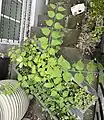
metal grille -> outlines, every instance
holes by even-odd
[[[27,17],[29,17],[28,13],[29,13],[32,11],[28,12],[32,9],[27,8],[32,6],[30,6],[31,3],[32,5],[31,0],[1,0],[0,3],[0,43],[7,44],[20,44],[20,43],[23,39],[26,33],[27,28],[26,27],[26,23],[29,23],[26,21],[30,19]],[[30,1],[30,3],[28,2]],[[29,28],[29,25],[28,26]]]

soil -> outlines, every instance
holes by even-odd
[[[29,118],[29,120],[50,120],[49,115],[45,113],[42,112],[42,110],[41,106],[37,100],[35,99],[34,99],[30,101],[30,104],[26,113],[24,117],[25,118]]]

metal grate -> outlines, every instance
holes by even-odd
[[[27,7],[31,7],[31,0],[0,0],[0,43],[7,44],[20,44],[24,37],[26,33],[27,28],[26,27],[26,23],[30,23],[28,22],[26,21],[30,19],[27,17],[29,17],[28,13],[32,12],[31,11],[29,12],[30,9]],[[28,26],[29,28],[29,25]]]

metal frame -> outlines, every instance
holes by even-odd
[[[0,42],[0,44],[4,44],[17,45],[21,44],[23,40],[26,35],[28,22],[29,12],[29,3],[31,0],[23,0],[23,3],[21,0],[17,0],[21,5],[22,3],[22,11],[21,15],[22,13],[21,17],[21,21],[17,20],[16,20],[13,18],[6,15],[1,14],[2,4],[2,0],[0,0],[0,21],[2,16],[7,19],[14,21],[17,23],[21,24],[20,27],[20,29],[19,40],[11,40],[10,38],[8,43],[7,40],[8,39],[2,38],[2,42]],[[26,5],[26,1],[27,3],[28,5]],[[35,0],[32,0],[33,1]]]
[[[0,22],[1,20],[1,12],[2,4],[2,0],[0,0]]]
[[[18,0],[16,1],[22,4],[21,18],[20,22],[19,20],[15,20],[15,19],[6,15],[1,14],[2,5],[2,1],[4,0],[0,0],[0,19],[1,17],[2,16],[7,19],[14,21],[17,23],[21,24],[20,27],[19,40],[13,40],[13,42],[10,38],[8,41],[8,43],[5,38],[2,38],[2,42],[1,40],[0,44],[4,44],[17,45],[21,45],[24,39],[25,36],[26,38],[27,32],[28,31],[29,31],[29,35],[30,35],[31,27],[37,26],[36,25],[36,20],[38,16],[37,17],[37,12],[38,12],[40,11],[36,9],[38,8],[39,10],[39,5],[40,7],[42,3],[41,2],[40,0],[38,7],[37,4],[38,0],[23,0],[23,3],[22,0]],[[31,3],[31,9],[30,6],[30,1]]]

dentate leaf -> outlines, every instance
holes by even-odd
[[[49,26],[52,26],[53,22],[53,20],[49,19],[51,20],[46,20],[46,24]]]
[[[60,84],[62,83],[58,84],[55,88],[55,90],[60,91],[63,89],[62,85]]]
[[[56,19],[59,20],[60,20],[64,18],[64,15],[60,13],[57,13],[56,15]]]
[[[54,67],[52,73],[52,75],[50,76],[55,77],[61,77],[62,72],[58,67]]]
[[[75,68],[76,66],[76,69],[80,71],[84,70],[84,65],[82,61],[81,60],[77,62]]]
[[[57,84],[61,82],[63,80],[60,78],[55,78],[54,81],[55,84]]]
[[[48,15],[50,18],[54,18],[55,14],[54,11],[48,11]]]
[[[63,95],[64,98],[68,96],[69,91],[65,91],[64,90]]]
[[[90,61],[87,65],[87,70],[91,72],[95,72],[96,70],[96,66],[94,62],[95,61]]]
[[[72,77],[73,77],[71,73],[67,72],[64,72],[63,74],[63,78],[66,82],[71,81]]]
[[[34,80],[34,82],[41,82],[42,80],[42,78],[37,75],[35,75]]]
[[[45,82],[44,87],[49,88],[51,88],[55,85],[52,83],[46,83]]]
[[[21,86],[25,88],[30,86],[28,84],[27,81],[23,81],[21,85],[23,85]]]
[[[54,26],[55,29],[62,29],[64,27],[58,22],[56,22]]]
[[[88,74],[86,77],[86,79],[90,85],[94,79],[94,74],[92,73],[93,74]]]
[[[56,8],[55,4],[50,4],[50,6],[53,10],[54,9]]]
[[[53,90],[51,93],[51,96],[56,97],[60,95],[57,93],[58,92]]]
[[[61,11],[65,11],[65,8],[60,6],[59,8],[58,6],[58,11],[63,12]]]
[[[34,66],[36,65],[32,66],[32,73],[36,73],[36,66]]]
[[[22,62],[23,58],[20,56],[16,59],[18,61],[16,62],[20,62],[18,63]]]
[[[75,76],[75,81],[80,84],[84,81],[84,77],[83,74],[79,73],[76,73]]]
[[[60,38],[59,40],[57,39],[53,39],[51,43],[52,46],[57,46],[62,44],[63,42]]]
[[[60,32],[56,31],[53,31],[52,34],[52,38],[56,39],[61,38],[61,36]]]
[[[39,42],[40,42],[42,48],[45,49],[48,47],[48,38],[44,37],[40,37],[42,38],[39,38]]]
[[[71,67],[69,62],[65,60],[63,56],[60,56],[58,60],[58,64],[62,67],[64,71],[68,71]]]
[[[50,29],[46,27],[45,27],[41,29],[42,33],[47,36],[50,34]]]
[[[48,50],[48,51],[50,55],[55,55],[55,51],[56,53],[55,49],[51,48]]]
[[[18,73],[18,80],[20,81],[24,80],[23,79],[22,75]]]

